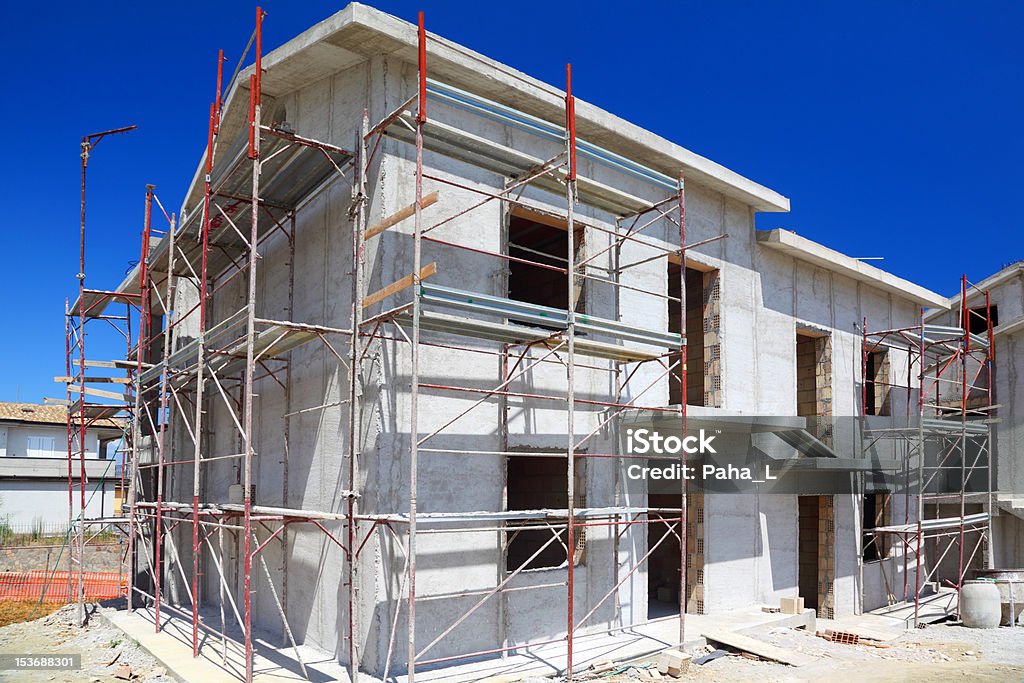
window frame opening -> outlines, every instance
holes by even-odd
[[[568,456],[532,455],[528,449],[519,453],[507,455],[505,459],[505,512],[528,510],[562,510],[567,508]],[[535,571],[567,568],[567,517],[553,518],[506,521],[503,544],[506,573],[514,573],[525,563],[522,571]],[[586,507],[586,458],[577,454],[575,458],[575,508]],[[586,556],[586,530],[578,527],[574,534],[575,549],[573,554],[575,567],[584,565]],[[531,560],[531,556],[546,544],[539,554]],[[548,543],[557,534],[557,539]]]

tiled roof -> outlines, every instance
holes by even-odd
[[[67,408],[63,406],[39,404],[8,402],[0,402],[0,422],[11,421],[60,425],[65,425],[67,421]],[[119,421],[112,419],[103,419],[95,422],[92,426],[97,427],[120,428]]]

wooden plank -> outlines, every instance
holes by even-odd
[[[708,640],[713,641],[738,649],[755,654],[764,658],[795,666],[803,666],[819,661],[816,657],[803,653],[784,649],[734,632],[720,631],[707,631],[700,634]]]
[[[92,360],[85,360],[83,364],[87,367],[110,368],[115,368],[119,366],[114,361]]]
[[[126,400],[126,396],[115,392],[92,388],[90,387],[84,387],[84,393],[90,395],[122,401]],[[82,393],[83,388],[76,385],[71,385],[67,389],[73,393]]]
[[[366,229],[364,236],[365,241],[381,233],[415,214],[415,203],[407,206],[376,224]],[[438,201],[438,192],[434,191],[422,197],[422,208],[427,208]]]
[[[71,401],[64,399],[44,397],[44,404],[48,405],[69,406],[71,405]]]
[[[131,383],[131,380],[127,378],[111,377],[91,377],[87,376],[84,382],[101,383],[113,383],[127,385]],[[76,377],[60,376],[55,376],[54,381],[58,383],[73,384],[79,381]]]
[[[362,307],[365,308],[380,302],[388,297],[413,285],[414,283],[414,275],[408,275],[380,290],[369,295],[362,300]],[[437,270],[436,262],[432,262],[420,270],[419,277],[420,281],[435,274]]]

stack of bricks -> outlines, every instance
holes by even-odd
[[[720,273],[717,269],[703,274],[703,311],[704,345],[703,353],[704,367],[704,406],[721,407],[722,403],[721,376],[721,356]]]
[[[704,496],[699,493],[695,494],[691,493],[687,497],[686,511],[687,519],[687,551],[686,555],[687,569],[687,589],[686,612],[696,614],[705,614],[704,585],[705,553],[704,542],[705,537]]]
[[[834,497],[830,495],[821,495],[819,499],[818,550],[818,578],[817,615],[822,618],[833,619],[835,611],[834,582],[835,578],[835,536]]]

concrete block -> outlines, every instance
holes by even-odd
[[[230,484],[228,491],[228,502],[231,504],[244,504],[244,486],[241,484]],[[250,484],[250,499],[253,504],[256,504],[256,484]]]
[[[659,654],[657,665],[658,673],[667,674],[674,677],[681,677],[688,670],[691,658],[692,659],[691,655],[685,653],[680,650],[673,649],[664,651]]]
[[[780,608],[782,613],[789,614],[799,614],[803,612],[804,608],[804,598],[799,596],[795,597],[784,597],[780,599]]]

